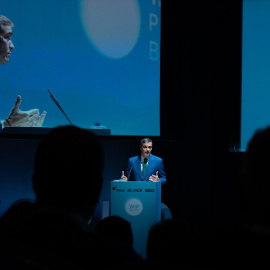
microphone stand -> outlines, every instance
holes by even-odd
[[[73,126],[73,125],[68,117],[58,102],[50,90],[49,88],[48,90],[50,94],[50,96],[56,105],[64,115],[72,126]]]

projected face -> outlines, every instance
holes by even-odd
[[[148,158],[150,156],[152,149],[152,142],[147,142],[149,143],[143,143],[141,147],[140,145],[141,154],[144,158]]]
[[[15,48],[11,40],[12,34],[12,27],[10,26],[3,26],[2,28],[2,32],[0,35],[0,64],[5,64],[9,62],[9,59],[11,55],[11,50],[13,50]]]

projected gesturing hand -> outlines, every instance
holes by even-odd
[[[44,121],[44,120],[47,113],[45,110],[39,117],[39,110],[37,109],[33,109],[26,111],[20,111],[19,107],[21,103],[21,97],[22,96],[18,95],[15,104],[6,120],[4,120],[4,126],[10,126],[31,127],[41,127]]]
[[[158,172],[157,170],[156,175],[153,175],[149,177],[149,181],[156,182],[160,181],[159,180],[158,176]]]
[[[47,113],[45,110],[37,119],[36,122],[35,120],[32,126],[33,127],[40,127],[42,126],[45,119],[45,117]]]

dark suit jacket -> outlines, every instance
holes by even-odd
[[[166,177],[163,160],[160,158],[156,156],[151,154],[149,158],[148,165],[146,169],[144,177],[142,176],[141,167],[141,157],[140,155],[133,157],[129,158],[129,159],[125,176],[127,176],[129,182],[130,181],[148,181],[150,176],[154,174],[154,176],[158,170],[158,175],[159,179],[162,183],[166,182]]]

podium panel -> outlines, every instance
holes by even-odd
[[[134,250],[143,257],[146,258],[146,246],[149,229],[155,224],[161,220],[161,182],[142,181],[144,182],[136,181],[123,181],[115,180],[111,182],[111,215],[116,215],[125,219],[131,223],[134,240]]]

